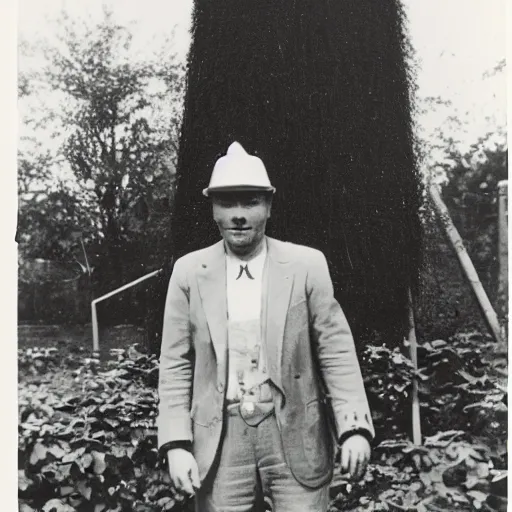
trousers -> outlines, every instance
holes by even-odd
[[[329,499],[329,485],[314,490],[306,488],[296,481],[285,460],[280,434],[274,412],[268,416],[256,426],[249,426],[241,416],[237,408],[228,412],[224,437],[217,464],[196,494],[196,512],[256,512],[265,511],[264,502],[271,504],[272,512],[327,512]]]

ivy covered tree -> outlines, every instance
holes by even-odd
[[[422,202],[420,179],[415,156],[411,116],[411,70],[407,63],[410,49],[406,35],[405,16],[400,1],[347,0],[332,2],[327,0],[276,2],[268,0],[241,5],[236,0],[194,1],[192,45],[189,56],[188,81],[178,167],[179,179],[173,228],[177,256],[217,240],[218,233],[211,219],[210,206],[199,193],[207,184],[215,161],[235,139],[249,152],[262,157],[277,191],[268,233],[278,238],[322,249],[329,262],[335,290],[358,340],[378,339],[392,344],[401,342],[406,331],[408,290],[416,286],[421,252],[421,230],[419,211]]]

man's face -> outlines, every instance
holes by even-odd
[[[242,255],[248,254],[258,246],[264,236],[267,221],[270,217],[271,205],[271,197],[259,192],[249,191],[212,193],[213,217],[219,228],[222,237],[234,254]]]

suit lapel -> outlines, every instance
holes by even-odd
[[[264,283],[266,290],[266,299],[263,310],[265,324],[264,329],[268,372],[274,383],[282,390],[281,367],[283,341],[287,314],[294,280],[293,266],[289,261],[285,252],[280,249],[278,242],[271,238],[267,237],[268,247],[267,263],[265,267]],[[197,275],[198,288],[215,352],[220,375],[224,373],[226,366],[227,334],[227,307],[225,251],[222,240],[204,252],[204,257],[200,264]]]
[[[277,241],[267,237],[268,245],[268,260],[266,280],[267,286],[266,323],[265,340],[269,375],[275,384],[282,390],[281,368],[282,350],[286,320],[294,277],[293,268],[284,251],[280,251]]]
[[[220,242],[211,247],[210,251],[206,251],[203,259],[198,270],[197,278],[199,290],[212,341],[219,366],[225,363],[225,354],[227,346],[227,307],[225,254],[223,241]]]

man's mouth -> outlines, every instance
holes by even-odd
[[[230,228],[231,231],[246,231],[251,229],[248,227],[233,227],[235,228]]]

